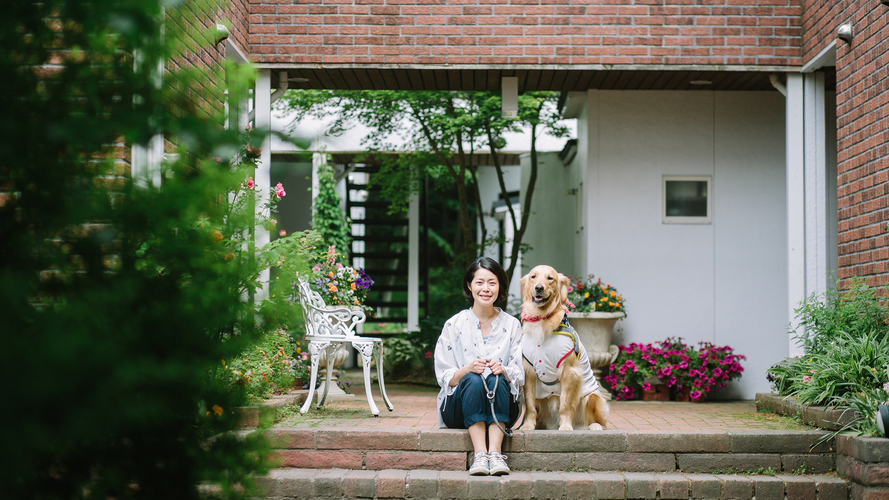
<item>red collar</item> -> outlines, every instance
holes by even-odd
[[[538,316],[529,317],[523,310],[521,313],[521,320],[529,322],[538,322],[542,320],[546,320],[554,315],[560,311],[558,309],[544,317]],[[563,310],[567,313],[568,312],[567,308]]]

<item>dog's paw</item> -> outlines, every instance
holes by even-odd
[[[574,430],[573,426],[569,424],[561,424],[558,430],[566,430],[570,431]]]
[[[604,428],[601,424],[597,423],[593,423],[589,425],[588,429],[591,430],[603,430]]]
[[[536,427],[535,423],[531,422],[527,422],[519,428],[519,430],[524,431],[532,431],[536,429]]]

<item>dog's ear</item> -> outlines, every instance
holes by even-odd
[[[561,304],[565,304],[567,302],[568,290],[570,283],[570,278],[560,273],[559,272],[558,278],[560,285],[560,292]]]
[[[526,295],[527,283],[529,279],[530,272],[523,276],[520,280],[520,295],[524,303],[526,301],[530,299]]]

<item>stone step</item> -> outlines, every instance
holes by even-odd
[[[720,500],[849,500],[849,491],[845,480],[825,475],[723,475],[670,473],[666,474],[602,472],[591,473],[571,472],[530,472],[514,471],[505,477],[471,476],[466,471],[408,470],[387,469],[378,471],[334,469],[277,469],[257,481],[266,492],[269,500],[298,499],[429,499],[570,500],[579,499],[616,500]]]
[[[755,473],[822,474],[836,469],[836,450],[832,439],[815,445],[827,433],[820,431],[758,431],[689,431],[685,432],[645,431],[537,431],[519,432],[504,441],[503,451],[509,458],[510,467],[518,470],[539,471],[593,471],[715,473]],[[275,428],[268,431],[281,467],[302,468],[372,470],[395,469],[422,469],[467,471],[472,447],[467,431],[446,429],[426,430],[392,429],[388,430],[304,429]]]

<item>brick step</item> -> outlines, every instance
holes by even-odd
[[[496,477],[484,476],[470,476],[467,472],[426,470],[400,470],[390,469],[378,471],[334,469],[277,469],[257,481],[266,492],[269,500],[298,499],[436,499],[529,499],[664,500],[704,499],[759,500],[849,500],[847,482],[836,477],[821,475],[737,475],[624,473],[536,472],[513,471],[510,475]]]
[[[836,469],[836,453],[833,439],[814,445],[825,433],[821,431],[760,431],[694,431],[676,432],[654,431],[540,431],[518,432],[511,438],[506,438],[503,449],[511,468],[532,471],[591,471],[715,473],[826,473]],[[329,469],[338,468],[358,470],[419,469],[466,471],[471,457],[471,444],[467,431],[445,429],[427,430],[390,429],[386,430],[296,429],[275,428],[268,431],[281,467]]]

